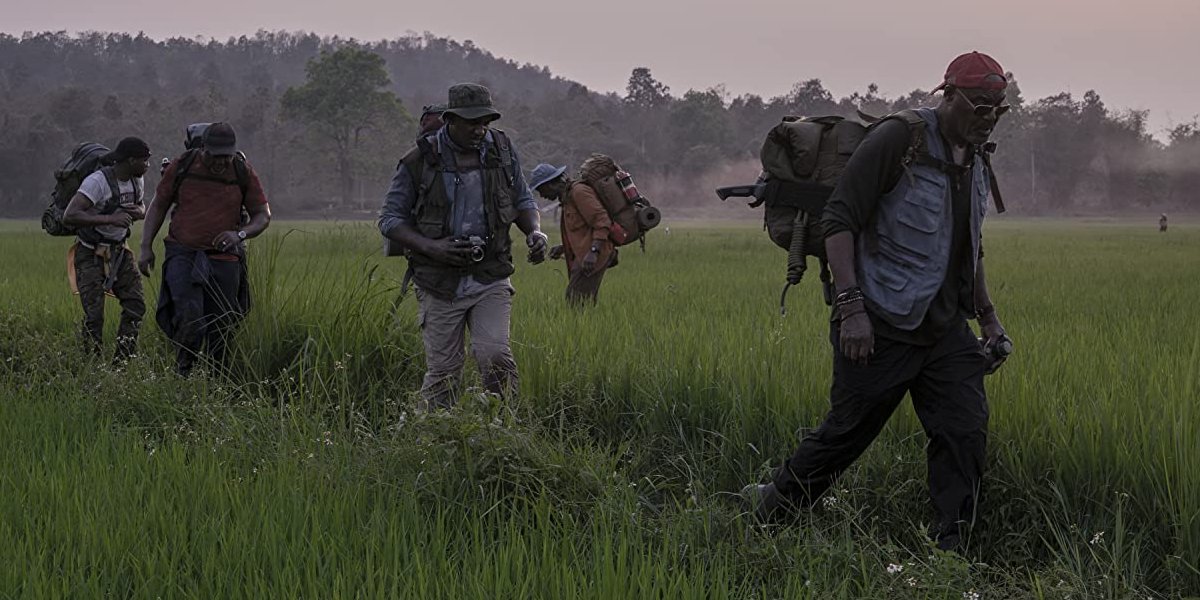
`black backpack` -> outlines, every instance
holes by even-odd
[[[230,180],[212,175],[203,175],[191,172],[191,168],[202,152],[202,148],[193,148],[186,151],[180,158],[175,161],[176,167],[172,188],[171,197],[173,201],[178,199],[180,189],[185,180],[190,178],[228,184]],[[247,195],[249,184],[249,173],[245,155],[239,151],[234,157],[233,166],[235,181],[241,192],[243,201]]]
[[[185,129],[185,136],[184,143],[185,153],[175,161],[176,169],[171,196],[172,201],[177,200],[180,188],[185,179],[192,178],[214,181],[221,183],[230,183],[225,179],[213,176],[203,176],[190,173],[190,169],[203,150],[203,136],[207,129],[212,123],[200,122],[188,125]],[[244,200],[249,186],[249,175],[247,165],[247,157],[243,152],[239,151],[235,154],[233,164],[235,179]],[[242,224],[245,224],[250,219],[243,208]],[[164,173],[171,162],[164,159],[162,167]]]
[[[53,236],[77,236],[77,231],[61,222],[66,208],[86,178],[93,173],[105,166],[104,158],[111,151],[100,143],[86,142],[77,146],[70,156],[54,174],[56,184],[50,201],[42,215],[41,224],[44,231]],[[111,173],[107,176],[115,198],[119,198],[119,191]],[[114,202],[103,214],[110,214],[116,210],[118,204]]]

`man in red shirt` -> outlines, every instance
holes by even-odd
[[[159,325],[178,347],[176,369],[181,376],[189,375],[201,351],[206,352],[214,368],[223,372],[227,370],[226,342],[234,327],[250,308],[244,240],[260,235],[269,225],[270,209],[258,176],[236,149],[236,134],[229,123],[212,123],[203,134],[203,148],[188,151],[168,167],[157,188],[155,199],[148,209],[138,265],[143,275],[149,276],[155,261],[153,242],[169,211],[174,207],[165,244],[166,253],[156,318]],[[249,216],[249,222],[242,221],[243,207]]]

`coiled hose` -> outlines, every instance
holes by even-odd
[[[792,235],[788,251],[787,274],[787,282],[782,291],[780,299],[780,310],[781,316],[786,316],[786,295],[791,286],[800,283],[807,269],[807,264],[805,254],[805,248],[807,243],[809,216],[807,212],[801,210],[797,212],[793,225]]]

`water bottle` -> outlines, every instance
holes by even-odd
[[[621,190],[626,199],[631,203],[635,203],[642,198],[634,183],[630,174],[623,171],[618,171],[615,175],[617,185]]]

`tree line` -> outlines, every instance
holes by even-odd
[[[110,144],[126,134],[145,138],[159,157],[179,155],[187,123],[226,120],[237,128],[240,144],[263,179],[276,212],[285,215],[370,213],[378,208],[398,159],[412,146],[421,105],[444,101],[449,85],[469,80],[489,86],[504,117],[498,124],[514,137],[526,169],[541,161],[577,165],[592,151],[615,156],[658,205],[677,208],[671,214],[704,216],[720,208],[711,187],[754,178],[763,135],[785,115],[880,114],[937,102],[921,88],[899,97],[883,97],[875,85],[838,99],[816,77],[797,81],[788,93],[768,98],[752,94],[733,95],[722,87],[674,93],[644,67],[633,68],[625,93],[599,93],[550,73],[547,68],[500,58],[472,44],[425,34],[369,43],[311,33],[262,32],[223,41],[204,38],[152,39],[142,34],[42,32],[0,36],[0,121],[8,142],[0,147],[0,216],[25,217],[38,215],[53,184],[53,173],[75,144],[92,140]],[[1147,111],[1110,109],[1093,90],[1078,97],[1066,92],[1035,100],[1024,99],[1014,76],[1007,97],[1013,108],[997,127],[995,163],[1007,203],[1019,214],[1200,209],[1200,127],[1195,120],[1175,126],[1161,142],[1149,132]]]

